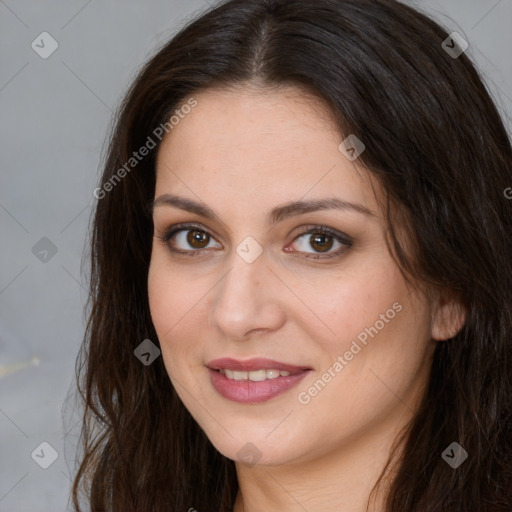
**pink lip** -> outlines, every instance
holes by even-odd
[[[216,391],[223,397],[236,402],[247,403],[261,403],[283,393],[298,384],[311,370],[310,368],[294,366],[267,359],[257,358],[244,361],[239,361],[229,358],[224,358],[212,361],[207,364],[208,370],[212,384]],[[252,371],[264,369],[276,369],[291,372],[289,376],[280,376],[274,379],[268,379],[264,381],[252,381],[248,380],[238,381],[229,379],[218,371],[219,368],[241,371]]]

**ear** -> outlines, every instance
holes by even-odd
[[[433,340],[440,341],[450,339],[457,335],[462,328],[465,322],[467,314],[467,310],[455,293],[447,290],[439,291],[433,305],[431,321],[431,335]]]

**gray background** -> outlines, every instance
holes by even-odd
[[[0,284],[0,512],[69,510],[68,501],[78,428],[69,401],[63,418],[63,403],[73,384],[75,359],[84,331],[83,310],[87,295],[87,268],[81,270],[81,257],[86,244],[89,218],[95,200],[92,194],[98,180],[104,141],[113,112],[139,66],[168,38],[198,11],[208,7],[207,0],[87,1],[0,0],[0,160],[2,185],[0,191],[0,225],[2,234]],[[462,34],[469,43],[468,51],[483,73],[510,130],[512,107],[512,67],[510,50],[512,46],[512,0],[429,1],[412,3],[436,17],[445,26]],[[58,42],[58,49],[45,60],[30,47],[32,42],[45,30]],[[53,256],[31,249],[45,236],[58,250]],[[48,469],[43,469],[31,458],[50,462],[50,451],[39,443],[46,441],[57,451],[58,457]]]

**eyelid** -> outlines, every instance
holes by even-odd
[[[310,225],[302,226],[300,232],[295,235],[294,240],[300,236],[311,233],[312,234],[317,232],[322,233],[328,234],[332,236],[342,242],[348,244],[352,244],[353,242],[352,238],[348,235],[344,233],[324,225],[316,224],[312,224]]]

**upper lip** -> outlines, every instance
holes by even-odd
[[[238,360],[230,358],[221,358],[210,361],[205,365],[212,370],[227,369],[237,371],[255,371],[265,369],[276,369],[282,371],[287,371],[291,373],[295,373],[305,370],[311,370],[311,368],[306,366],[297,366],[265,358],[253,358],[245,360]]]

